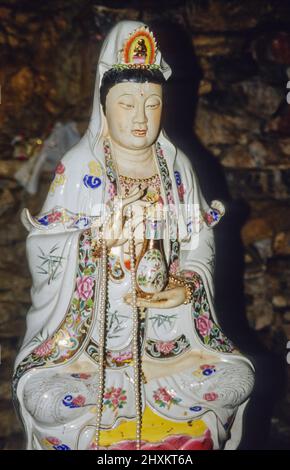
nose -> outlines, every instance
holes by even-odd
[[[143,102],[139,102],[136,107],[136,111],[133,118],[133,122],[136,127],[139,126],[141,127],[139,128],[144,128],[146,125],[148,120],[146,115],[145,112],[145,103]]]

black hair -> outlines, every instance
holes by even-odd
[[[149,82],[163,85],[166,81],[161,71],[157,69],[138,68],[134,68],[116,69],[112,68],[105,72],[103,76],[101,85],[100,90],[100,100],[103,110],[104,114],[106,114],[106,97],[110,89],[115,85],[119,83],[126,82],[131,81],[129,82],[142,83]]]

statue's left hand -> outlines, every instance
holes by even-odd
[[[149,300],[141,297],[137,297],[137,306],[140,307],[163,308],[161,309],[176,307],[184,303],[186,299],[186,291],[185,287],[181,286],[162,291],[153,295]],[[124,297],[124,300],[127,304],[132,305],[132,294],[127,293]]]

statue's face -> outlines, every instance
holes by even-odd
[[[116,143],[125,148],[133,150],[146,148],[152,145],[156,140],[159,133],[162,107],[162,86],[154,83],[146,83],[125,82],[114,85],[109,91],[106,98],[106,117],[109,135]]]

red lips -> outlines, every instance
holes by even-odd
[[[145,136],[147,132],[147,130],[145,129],[133,129],[132,132],[133,135],[140,136]]]

